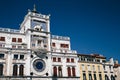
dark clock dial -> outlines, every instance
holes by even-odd
[[[38,59],[34,61],[33,64],[34,69],[38,72],[40,72],[44,70],[45,68],[45,63],[42,59]]]
[[[43,67],[43,63],[41,62],[37,62],[36,65],[35,65],[38,70],[41,70]]]

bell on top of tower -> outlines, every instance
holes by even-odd
[[[34,6],[32,13],[33,12],[37,13],[36,7],[35,3]]]

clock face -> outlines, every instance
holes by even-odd
[[[46,22],[34,20],[33,19],[31,23],[31,27],[33,30],[35,26],[39,26],[45,31],[47,31],[47,27]]]
[[[41,59],[36,59],[33,63],[33,65],[34,69],[38,72],[42,72],[45,68],[45,62]]]

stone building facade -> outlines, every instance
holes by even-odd
[[[78,80],[80,79],[79,74],[79,69],[77,63],[77,52],[72,50],[71,51],[70,39],[69,37],[57,36],[51,34],[50,29],[50,15],[45,15],[38,13],[34,7],[33,11],[28,11],[27,15],[25,16],[23,21],[20,26],[20,30],[11,29],[9,28],[0,28],[0,80],[5,80],[9,79],[14,80],[57,80],[69,80],[67,79],[74,80]]]
[[[107,62],[106,57],[103,56],[98,54],[78,54],[78,59],[79,57],[78,62],[78,63],[80,70],[80,80],[115,80],[115,77],[113,69],[114,63],[113,58],[112,58],[108,61]]]
[[[120,79],[120,75],[119,77],[120,73],[120,63],[119,65],[118,60],[115,60],[113,69],[114,69],[115,80],[119,80]]]
[[[105,61],[106,57],[102,56],[98,54],[90,54],[92,55],[84,54],[78,54],[78,59],[79,57],[78,63],[80,70],[80,80],[105,80],[104,77],[104,72],[102,63]]]
[[[115,80],[115,76],[113,66],[114,68],[114,62],[113,58],[110,58],[109,60],[103,63],[101,64],[103,64],[103,68],[105,77],[105,80]]]
[[[23,21],[20,26],[20,30],[13,29],[7,28],[0,28],[0,80],[116,80],[114,79],[119,80],[120,69],[120,65],[118,64],[113,65],[115,64],[112,58],[108,61],[106,61],[106,57],[103,56],[98,54],[93,54],[89,55],[85,54],[78,54],[77,51],[71,49],[70,37],[54,35],[51,34],[50,27],[50,15],[45,15],[38,12],[37,12],[35,6],[32,12],[29,10]],[[114,65],[114,70],[113,68]]]

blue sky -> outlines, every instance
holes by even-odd
[[[119,6],[120,2],[119,0],[0,0],[0,27],[6,28],[6,27],[10,28],[19,29],[19,24],[23,21],[24,17],[27,13],[28,9],[33,9],[33,5],[36,4],[37,10],[38,11],[43,14],[51,14],[51,30],[52,34],[63,36],[68,36],[71,38],[71,42],[72,48],[73,49],[78,51],[78,53],[86,54],[97,53],[101,54],[107,57],[108,58],[113,57],[114,59],[118,59],[120,62],[120,4]]]

